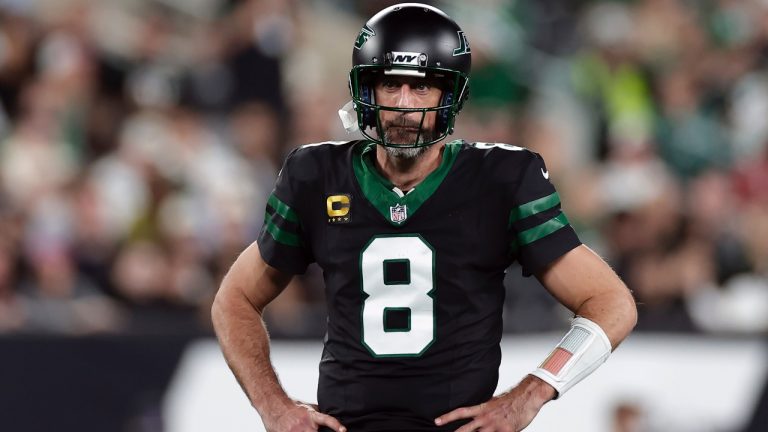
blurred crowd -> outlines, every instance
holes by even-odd
[[[347,81],[353,41],[365,19],[393,1],[203,0],[0,0],[0,333],[209,332],[208,311],[219,282],[238,253],[259,235],[265,206],[283,157],[299,144],[359,138],[345,133],[335,112],[349,99]],[[470,101],[458,117],[455,138],[522,145],[543,154],[570,219],[584,241],[608,259],[636,295],[640,308],[639,330],[764,334],[768,327],[768,0],[644,0],[628,1],[550,0],[488,0],[469,2],[431,2],[456,18],[468,35],[474,57]],[[296,280],[265,312],[273,336],[314,337],[324,332],[324,304],[320,271],[315,268]],[[559,329],[568,315],[536,283],[514,267],[509,271],[505,324],[511,332]]]

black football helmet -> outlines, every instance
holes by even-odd
[[[365,137],[385,146],[401,147],[419,147],[434,144],[453,132],[455,118],[468,95],[468,83],[471,65],[471,52],[466,36],[457,23],[439,9],[428,5],[416,3],[402,3],[387,8],[374,15],[363,27],[355,40],[352,58],[353,64],[349,78],[349,86],[359,128]],[[374,85],[377,79],[389,75],[401,75],[431,78],[439,83],[443,92],[439,106],[423,108],[403,108],[383,106],[376,103],[374,95]],[[412,145],[394,144],[387,143],[379,114],[381,110],[404,112],[422,112],[418,136]],[[429,111],[437,111],[434,135],[423,133],[424,119]],[[375,130],[375,138],[371,133],[371,129]]]

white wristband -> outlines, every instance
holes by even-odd
[[[582,317],[577,317],[572,320],[570,330],[539,367],[531,374],[552,385],[557,391],[556,399],[577,383],[590,374],[606,361],[611,352],[612,347],[607,336],[597,323]]]

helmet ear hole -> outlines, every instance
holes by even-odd
[[[452,91],[446,90],[443,93],[439,106],[449,106],[445,108],[438,111],[436,118],[435,129],[440,133],[446,131],[449,126],[450,115],[453,108],[452,106],[454,98]]]
[[[464,102],[468,100],[469,99],[470,89],[468,85],[467,85],[464,91],[464,94],[462,98],[458,103],[457,106],[457,112],[461,110],[463,107]]]
[[[375,110],[367,105],[362,107],[362,118],[363,128],[371,127],[376,128]],[[375,102],[375,98],[374,93],[370,85],[366,84],[360,84],[360,98],[362,102],[373,105]]]

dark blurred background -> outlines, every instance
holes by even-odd
[[[115,399],[127,413],[110,413],[122,430],[162,430],[157,403],[186,341],[213,336],[208,312],[219,282],[238,253],[258,236],[265,205],[283,157],[299,144],[359,138],[344,131],[335,112],[349,99],[347,84],[352,42],[366,18],[394,1],[310,0],[0,0],[0,429],[32,430],[31,422],[19,427],[29,400],[45,393],[66,400],[77,380],[62,382],[71,362],[97,375],[126,377],[105,387],[139,386]],[[717,338],[764,338],[768,332],[768,1],[764,0],[569,0],[491,0],[466,2],[430,2],[452,15],[468,34],[474,58],[470,100],[458,118],[455,138],[520,145],[542,153],[562,198],[564,209],[583,240],[607,259],[635,293],[641,313],[637,333],[678,333]],[[319,269],[313,268],[293,283],[265,312],[272,338],[318,339],[324,334],[325,306]],[[508,272],[505,326],[509,334],[562,331],[569,316],[533,279],[525,279],[515,266]],[[133,368],[155,350],[163,360],[145,361],[159,378],[142,386]],[[47,369],[50,376],[36,381],[28,378]],[[88,430],[119,430],[108,424]]]

